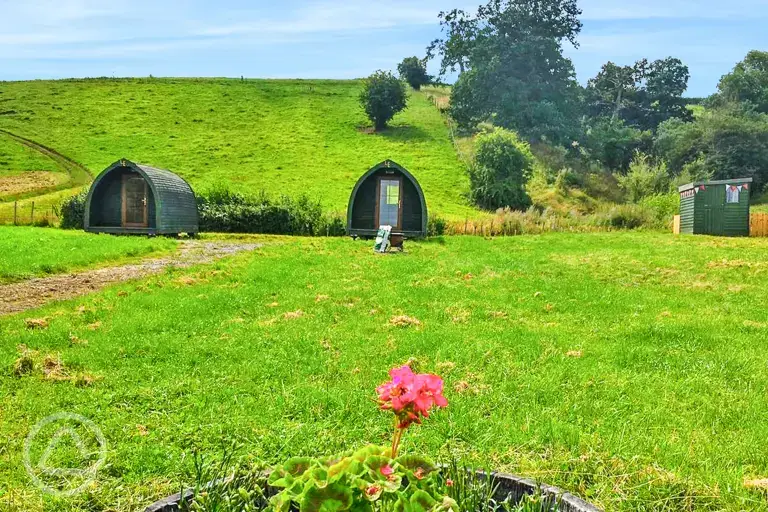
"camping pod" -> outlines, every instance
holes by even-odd
[[[689,234],[702,234],[724,236],[750,236],[750,192],[752,184],[752,178],[700,182],[695,182],[679,187],[680,201],[680,233]]]
[[[354,237],[371,237],[377,234],[379,226],[388,225],[392,227],[392,234],[413,238],[427,236],[427,208],[422,189],[413,175],[403,167],[389,159],[374,166],[360,177],[353,189],[349,201],[347,216],[347,233]]]
[[[89,191],[86,202],[84,216],[84,227],[86,231],[100,233],[165,235],[182,233],[195,234],[199,231],[198,214],[194,192],[186,181],[170,171],[139,164],[123,159],[106,168],[95,180]]]

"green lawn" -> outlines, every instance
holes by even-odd
[[[221,185],[247,192],[265,191],[293,195],[306,192],[333,210],[345,211],[352,186],[368,168],[385,159],[393,159],[410,170],[422,184],[430,210],[458,218],[478,214],[464,202],[463,194],[468,188],[467,176],[457,157],[443,118],[423,93],[412,93],[409,109],[396,117],[390,129],[380,134],[370,134],[357,99],[362,85],[359,81],[190,79],[155,79],[103,80],[11,82],[0,83],[4,108],[16,113],[0,117],[0,127],[48,146],[98,172],[121,157],[176,171],[200,191]]]
[[[25,511],[135,511],[158,497],[175,492],[191,461],[183,456],[195,445],[214,456],[226,440],[238,440],[253,455],[272,462],[296,454],[324,454],[389,438],[389,415],[376,411],[373,389],[393,366],[415,357],[417,370],[437,372],[446,378],[449,407],[407,434],[404,449],[456,456],[560,485],[613,511],[768,510],[765,496],[742,486],[745,478],[768,478],[765,442],[768,437],[768,366],[764,363],[768,312],[763,306],[768,290],[768,240],[691,237],[623,232],[598,234],[558,234],[491,239],[460,237],[407,243],[407,254],[373,255],[370,243],[343,239],[253,238],[264,243],[263,249],[196,269],[170,271],[142,282],[120,285],[88,297],[0,320],[0,503]],[[62,410],[89,416],[103,430],[109,445],[107,464],[89,493],[66,500],[45,499],[30,485],[20,464],[23,440],[37,420]],[[44,356],[58,355],[65,371],[95,379],[89,386],[46,380],[41,371],[19,378],[11,375],[20,343]],[[49,317],[50,328],[27,331],[24,317]],[[389,320],[399,314],[419,319],[421,325],[394,327]]]
[[[94,265],[142,255],[157,251],[166,252],[172,250],[176,245],[175,241],[165,238],[123,237],[90,234],[80,231],[73,231],[24,227],[0,227],[0,284],[48,274],[65,272]]]

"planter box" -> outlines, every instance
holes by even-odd
[[[538,488],[543,495],[558,503],[560,512],[603,512],[602,510],[573,495],[553,486],[538,484],[532,480],[519,477],[510,474],[500,473],[492,473],[498,486],[495,496],[497,500],[501,501],[509,497],[511,501],[517,503],[526,495],[534,494]],[[190,500],[192,495],[191,491],[186,491],[184,495],[180,493],[159,501],[146,508],[144,512],[178,512],[180,501],[185,500]],[[478,476],[485,477],[485,473],[478,471]]]

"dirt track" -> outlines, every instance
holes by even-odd
[[[181,243],[178,253],[164,257],[144,260],[139,263],[102,268],[70,274],[65,274],[29,280],[0,286],[0,315],[6,315],[42,306],[50,302],[69,299],[95,291],[114,283],[136,279],[159,273],[167,267],[185,268],[193,265],[210,262],[239,252],[256,250],[261,244],[246,244],[240,243],[187,241]]]

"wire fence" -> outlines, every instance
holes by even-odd
[[[54,205],[36,205],[35,201],[26,201],[20,202],[16,201],[12,203],[0,203],[0,225],[28,225],[42,226],[57,225],[59,222],[60,212],[58,207]]]

